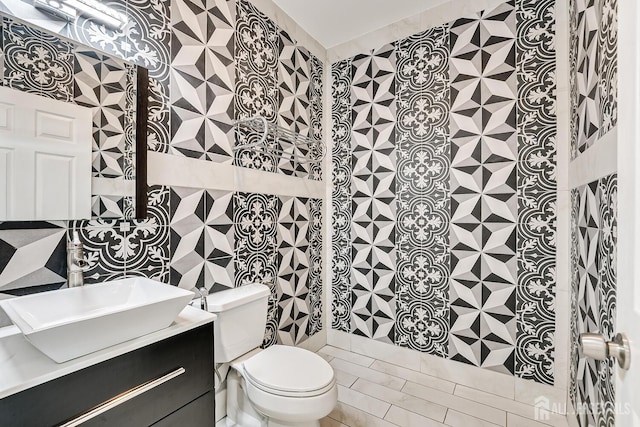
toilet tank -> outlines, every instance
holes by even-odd
[[[216,314],[217,318],[214,324],[214,354],[216,363],[224,363],[229,362],[261,345],[263,341],[267,317],[268,297],[271,291],[267,286],[260,284],[251,284],[211,294],[207,298],[208,311]]]

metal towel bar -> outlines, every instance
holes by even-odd
[[[297,133],[269,122],[262,115],[250,118],[238,120],[234,124],[234,130],[236,134],[236,141],[235,150],[248,150],[265,155],[273,155],[285,160],[300,164],[311,164],[320,163],[326,155],[327,149],[323,142]]]
[[[185,373],[187,371],[182,367],[181,367],[165,375],[137,386],[100,404],[79,416],[65,423],[60,425],[60,427],[74,427],[86,422],[96,417],[105,412],[118,406],[175,378]]]

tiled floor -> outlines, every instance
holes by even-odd
[[[566,426],[566,421],[563,416],[552,414],[549,420],[542,423],[533,420],[535,411],[531,406],[478,390],[430,376],[359,354],[350,352],[335,347],[327,346],[318,351],[333,367],[336,373],[339,386],[339,403],[330,416],[320,421],[322,427],[390,427],[394,426],[421,427],[443,426],[460,427],[525,427]]]

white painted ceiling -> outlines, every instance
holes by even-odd
[[[386,26],[393,23],[420,13],[450,0],[272,0],[280,7],[308,33],[326,48],[330,48]]]

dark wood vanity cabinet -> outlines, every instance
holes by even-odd
[[[214,425],[214,395],[213,324],[208,324],[81,370],[10,396],[0,400],[0,426],[41,427],[62,425],[108,402],[116,403],[133,395],[138,395],[82,423],[81,426],[101,426],[132,427],[151,426],[210,427]]]

